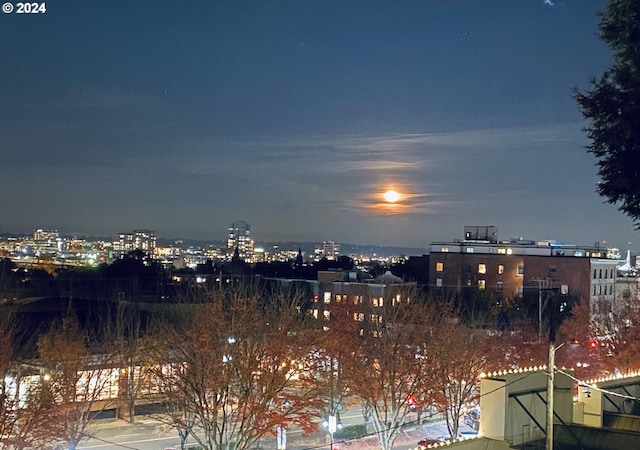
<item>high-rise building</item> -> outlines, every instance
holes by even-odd
[[[44,253],[54,253],[62,248],[62,241],[57,230],[48,230],[38,229],[34,231],[33,240],[34,248],[37,252]]]
[[[246,221],[239,220],[232,223],[228,228],[227,249],[227,254],[229,257],[233,255],[237,248],[240,257],[246,261],[252,261],[254,254],[254,242],[251,238],[251,227]]]
[[[339,255],[340,249],[340,245],[334,242],[330,241],[323,241],[323,250],[322,252],[325,258],[332,260],[337,259]]]
[[[156,238],[155,231],[147,230],[134,230],[130,233],[121,233],[118,235],[118,239],[114,244],[116,250],[122,253],[127,253],[136,250],[143,250],[148,256],[153,256],[156,246]]]
[[[34,231],[34,238],[33,236],[34,241],[39,242],[55,241],[59,239],[59,234],[57,230],[48,230],[38,229]]]

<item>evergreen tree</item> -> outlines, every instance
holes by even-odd
[[[640,149],[640,0],[609,0],[605,9],[600,13],[599,34],[602,41],[613,51],[613,63],[601,76],[592,79],[590,90],[583,92],[575,89],[574,96],[583,115],[589,122],[585,130],[590,140],[587,150],[596,157],[600,180],[596,191],[609,203],[619,205],[619,209],[633,219],[636,228],[640,228]]]

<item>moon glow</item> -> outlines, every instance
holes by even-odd
[[[385,192],[384,192],[383,196],[384,200],[388,203],[394,203],[398,201],[399,199],[399,193],[393,190],[389,190]]]

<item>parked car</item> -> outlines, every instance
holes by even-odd
[[[470,439],[478,437],[478,431],[460,431],[459,434],[459,438],[463,440]]]
[[[432,438],[428,437],[423,439],[419,441],[417,446],[417,450],[424,450],[426,449],[428,445],[434,444],[438,444],[442,442],[440,439],[436,438]]]
[[[472,409],[468,411],[464,416],[464,423],[475,431],[479,431],[480,415],[480,410],[476,408],[477,409]]]

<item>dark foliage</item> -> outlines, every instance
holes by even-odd
[[[590,140],[587,150],[596,157],[600,181],[596,190],[609,203],[618,205],[619,209],[633,220],[636,228],[640,228],[640,149],[640,2],[636,0],[610,0],[600,16],[600,38],[613,51],[613,64],[600,76],[592,79],[590,90],[583,92],[576,89],[574,96],[584,117],[589,121],[585,130]]]

